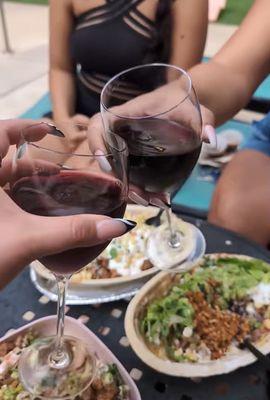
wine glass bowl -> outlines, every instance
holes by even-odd
[[[163,239],[166,243],[166,252],[168,263],[171,258],[175,259],[175,252],[179,253],[179,263],[181,259],[181,246],[184,242],[181,237],[181,232],[174,228],[168,204],[170,199],[183,185],[191,173],[198,159],[201,150],[202,140],[202,121],[199,104],[189,76],[183,69],[171,65],[163,64],[147,64],[124,71],[112,78],[105,86],[101,94],[101,111],[104,127],[104,138],[116,134],[122,137],[127,144],[129,152],[129,179],[131,184],[139,189],[140,196],[150,198],[150,202],[166,210],[168,229],[164,230]],[[154,247],[159,245],[160,235],[157,229],[150,237],[149,241],[154,241]],[[168,81],[173,74],[177,80],[177,83]],[[133,199],[140,200],[137,194]]]
[[[119,137],[112,135],[109,140],[94,137],[86,125],[78,125],[71,123],[58,124],[57,128],[46,125],[48,135],[40,134],[40,139],[35,142],[27,140],[29,133],[33,128],[38,131],[38,125],[30,126],[22,131],[22,142],[17,151],[13,164],[14,179],[11,185],[11,197],[24,211],[44,217],[62,218],[82,214],[98,214],[120,219],[123,215],[126,207],[128,187],[127,174],[127,151],[125,142]],[[55,254],[49,254],[38,260],[54,273],[58,286],[58,310],[57,333],[55,337],[41,338],[23,352],[19,365],[19,373],[22,384],[33,395],[42,398],[52,398],[63,399],[74,398],[90,385],[95,373],[95,356],[89,352],[83,343],[75,338],[64,337],[65,295],[69,279],[73,273],[81,269],[99,255],[109,243],[103,243],[92,246],[82,246],[80,239],[84,234],[76,231],[75,235],[78,239],[78,247]],[[40,129],[44,130],[44,125],[40,124]],[[42,236],[42,231],[35,234]]]

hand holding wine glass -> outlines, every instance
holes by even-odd
[[[125,210],[127,198],[127,151],[125,141],[113,134],[108,141],[104,140],[102,154],[88,148],[86,152],[79,153],[73,151],[73,132],[79,130],[86,139],[88,126],[69,124],[58,124],[49,142],[44,138],[34,142],[28,138],[33,126],[25,128],[22,132],[23,139],[18,148],[13,166],[10,196],[29,218],[39,218],[40,227],[36,227],[35,235],[42,237],[43,233],[42,229],[46,221],[54,220],[57,233],[61,237],[62,220],[69,218],[72,230],[74,230],[73,245],[65,248],[60,252],[51,249],[46,254],[39,254],[39,260],[54,273],[58,286],[58,312],[57,333],[55,337],[44,338],[37,341],[24,351],[20,359],[19,373],[22,384],[33,396],[51,398],[74,398],[90,385],[95,367],[95,357],[87,349],[83,343],[74,338],[64,336],[65,297],[68,281],[71,275],[89,263],[103,251],[117,231],[121,235],[137,225],[131,221],[122,219]],[[93,235],[92,242],[88,240],[87,224],[83,225],[82,221],[91,218],[95,221],[90,231]],[[69,383],[69,379],[75,379],[77,383],[71,387]],[[59,142],[63,148],[68,151],[59,151]]]
[[[164,64],[148,64],[129,69],[120,73],[114,77],[105,85],[101,94],[101,111],[104,128],[104,134],[106,138],[116,133],[126,141],[129,151],[129,177],[131,183],[150,196],[151,203],[165,209],[168,222],[168,232],[163,231],[161,236],[161,229],[157,229],[151,236],[148,243],[156,236],[155,244],[151,247],[156,251],[158,265],[161,259],[167,264],[180,262],[183,252],[182,232],[171,222],[171,214],[168,206],[170,199],[182,186],[190,174],[196,163],[199,156],[203,139],[201,112],[197,97],[188,74],[180,68]],[[176,81],[167,83],[171,70],[179,77]],[[136,202],[141,202],[138,193],[130,193],[130,198]],[[213,129],[208,126],[203,130],[209,134],[213,133]],[[160,194],[167,195],[167,202],[161,201]],[[145,199],[140,203],[146,205]]]
[[[79,246],[85,245],[89,246],[110,240],[114,237],[119,236],[126,232],[126,228],[124,224],[118,222],[106,216],[96,215],[77,215],[75,220],[73,216],[67,216],[56,219],[44,217],[27,213],[17,206],[8,195],[8,191],[2,188],[7,188],[7,183],[14,180],[12,168],[12,159],[6,155],[12,147],[18,145],[21,141],[21,133],[23,129],[32,126],[32,128],[27,130],[27,139],[33,141],[38,141],[46,135],[50,136],[57,131],[49,125],[44,123],[40,124],[35,121],[15,119],[13,120],[4,120],[0,121],[0,152],[1,156],[0,175],[0,230],[2,238],[0,244],[1,257],[0,264],[0,289],[2,288],[18,274],[25,266],[36,259],[50,254],[57,253]],[[29,171],[30,164],[25,172]]]

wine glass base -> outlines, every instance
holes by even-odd
[[[19,374],[21,382],[25,389],[33,396],[43,399],[70,399],[75,397],[89,387],[94,377],[96,364],[94,356],[90,354],[85,345],[80,341],[75,338],[68,336],[64,336],[63,341],[65,351],[64,362],[56,365],[51,360],[52,355],[55,350],[55,337],[47,337],[37,340],[30,346],[24,350],[20,358],[19,367]]]
[[[178,222],[174,221],[173,225],[180,239],[180,246],[176,247],[172,247],[169,242],[170,232],[166,224],[162,225],[151,234],[148,240],[147,249],[147,253],[150,260],[154,266],[161,270],[174,272],[185,271],[191,268],[197,260],[199,260],[205,253],[206,247],[206,243],[203,235],[199,229],[193,225],[178,219]]]

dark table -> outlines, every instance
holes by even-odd
[[[142,363],[133,352],[131,348],[123,346],[125,334],[123,324],[127,301],[115,302],[98,306],[71,306],[67,314],[75,318],[82,316],[89,316],[87,326],[100,337],[119,359],[129,372],[136,369],[142,373],[141,377],[137,382],[143,400],[218,400],[266,400],[270,399],[270,376],[264,370],[258,362],[229,374],[205,379],[198,381],[194,381],[187,379],[175,378],[160,374],[151,369]],[[29,278],[29,272],[26,268],[0,295],[0,336],[10,329],[19,327],[27,323],[22,317],[27,311],[31,311],[35,314],[34,318],[40,318],[48,315],[55,314],[55,304],[51,302],[44,304],[40,303],[41,294],[35,290]],[[244,254],[270,261],[270,253],[262,248],[232,233],[216,227],[197,219],[185,218],[200,227],[205,236],[207,243],[207,252],[223,252]]]

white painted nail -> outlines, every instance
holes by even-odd
[[[103,241],[110,240],[114,238],[122,235],[134,228],[136,225],[136,223],[132,221],[124,219],[109,218],[104,220],[100,221],[96,224],[97,235],[99,239],[99,240]]]
[[[101,169],[103,171],[107,173],[112,171],[112,168],[110,164],[103,151],[101,150],[97,150],[95,153],[95,157],[98,162]]]
[[[216,132],[213,126],[209,125],[206,125],[204,128],[204,136],[208,139],[210,146],[216,148],[217,144],[217,139]]]

